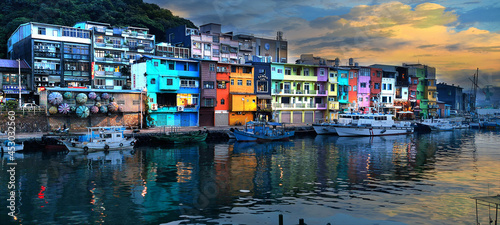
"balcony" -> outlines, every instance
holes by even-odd
[[[338,101],[329,101],[328,109],[329,108],[331,110],[338,110],[341,108],[339,107],[340,105]]]
[[[324,103],[273,103],[272,105],[274,110],[305,110],[309,109],[312,110],[316,109],[317,110],[326,110],[326,106],[328,106]]]
[[[51,75],[60,75],[61,73],[62,72],[58,70],[42,69],[35,69],[33,70],[34,74]]]
[[[53,58],[60,58],[61,56],[61,54],[60,53],[44,52],[34,52],[34,57],[38,57]]]
[[[259,110],[264,111],[271,111],[272,109],[272,104],[259,104],[257,105]]]
[[[195,104],[188,104],[183,106],[183,110],[180,111],[189,112],[197,112],[199,108],[199,105]]]
[[[272,89],[272,94],[275,95],[299,95],[297,96],[304,95],[326,95],[326,91],[307,90],[300,90],[282,89]]]

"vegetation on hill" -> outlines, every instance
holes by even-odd
[[[143,0],[46,0],[42,1],[34,0],[4,0],[0,2],[0,58],[7,58],[7,42],[9,37],[17,28],[21,24],[29,22],[36,22],[72,26],[77,22],[86,21],[91,21],[108,23],[114,26],[124,26],[145,27],[149,28],[151,34],[156,35],[157,42],[165,41],[165,30],[182,24],[195,29],[195,25],[191,21],[173,15],[170,10],[161,8],[155,4],[144,3]]]

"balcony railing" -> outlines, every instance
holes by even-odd
[[[308,90],[300,90],[282,89],[272,89],[272,94],[275,95],[315,95],[317,94],[322,95],[326,95],[326,91]]]
[[[292,109],[290,110],[297,109],[313,109],[326,110],[326,108],[327,104],[323,103],[274,103],[272,105],[274,110],[275,109]]]

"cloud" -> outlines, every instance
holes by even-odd
[[[145,0],[149,2],[157,1],[160,6],[171,9],[174,14],[186,17],[199,25],[212,22],[221,23],[224,31],[243,32],[265,37],[275,37],[277,31],[284,31],[284,37],[289,41],[289,62],[293,62],[302,54],[309,53],[329,59],[340,58],[344,60],[351,57],[357,59],[361,65],[382,64],[400,65],[404,62],[409,63],[419,62],[435,67],[442,78],[452,80],[460,77],[457,71],[465,71],[479,67],[487,74],[498,74],[497,64],[500,59],[500,31],[485,29],[495,23],[500,29],[498,13],[500,8],[491,1],[457,0],[453,2],[438,0],[431,3],[421,0],[403,0],[399,2],[388,2],[373,0],[330,1],[322,0],[302,1],[296,0],[269,0],[265,1],[257,0],[250,2],[239,0],[224,1],[220,0],[211,1],[193,0],[173,1]],[[492,79],[491,81],[500,84],[500,79]],[[466,78],[460,82],[467,82]]]

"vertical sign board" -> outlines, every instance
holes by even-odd
[[[95,70],[94,72],[95,66],[95,62],[91,62],[91,78],[92,82],[94,80]]]

